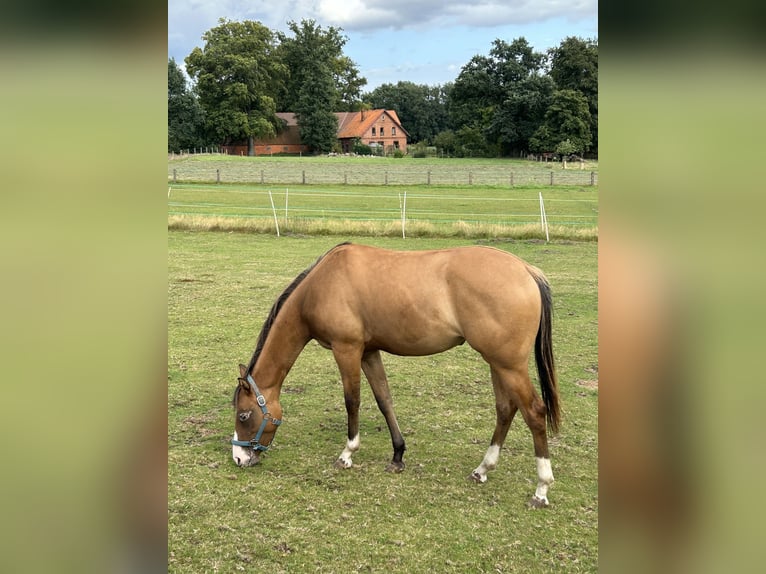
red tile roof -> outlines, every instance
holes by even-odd
[[[341,139],[363,137],[373,124],[379,120],[384,114],[388,115],[395,124],[397,128],[402,130],[406,135],[410,134],[403,128],[396,112],[392,110],[376,109],[378,110],[368,110],[361,112],[336,112],[335,115],[338,120],[338,125],[337,138]],[[294,113],[283,112],[275,114],[281,119],[286,122],[287,126],[297,126],[297,119]]]

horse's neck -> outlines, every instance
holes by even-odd
[[[278,397],[285,378],[310,338],[307,329],[302,322],[295,302],[288,300],[275,320],[267,337],[260,355],[253,371],[253,377],[265,395],[276,392]]]

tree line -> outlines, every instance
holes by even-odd
[[[337,121],[333,112],[383,108],[395,110],[417,151],[432,146],[444,155],[481,157],[522,156],[547,152],[562,155],[598,155],[598,42],[570,36],[546,52],[536,52],[522,36],[510,42],[495,39],[487,55],[476,55],[462,67],[454,82],[433,86],[404,82],[384,84],[367,93],[362,91],[367,82],[354,62],[342,52],[347,39],[341,28],[318,26],[314,20],[288,21],[289,33],[275,32],[257,22],[220,19],[218,25],[203,34],[204,47],[197,47],[184,59],[191,86],[173,58],[168,60],[168,152],[247,140],[251,154],[256,139],[275,137],[285,127],[276,112],[295,112],[302,142],[317,154],[336,150]]]

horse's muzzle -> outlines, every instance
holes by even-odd
[[[235,463],[240,467],[247,467],[254,466],[260,463],[260,455],[256,452],[249,456],[249,457],[243,454],[235,455],[234,458]]]

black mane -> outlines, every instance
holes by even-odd
[[[313,264],[298,275],[279,296],[273,305],[265,321],[257,341],[256,347],[251,359],[247,367],[247,372],[250,373],[255,365],[261,353],[270,331],[276,318],[285,302],[306,277],[314,268],[328,253],[341,246],[350,244],[350,242],[345,242],[335,246],[317,259]],[[236,405],[237,394],[235,390],[234,403]]]

